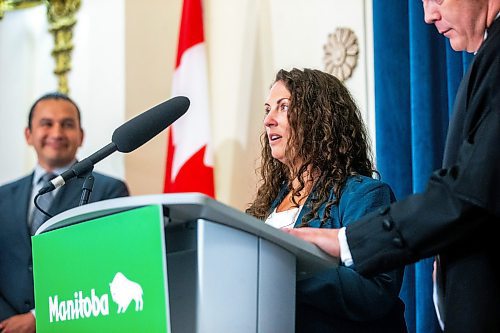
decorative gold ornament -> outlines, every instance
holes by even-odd
[[[4,12],[18,9],[22,9],[31,7],[39,5],[43,3],[45,1],[41,0],[0,0],[0,19],[4,18],[3,17]]]
[[[54,47],[52,54],[55,60],[55,66],[54,73],[58,78],[58,91],[65,94],[69,94],[69,89],[67,75],[71,68],[71,52],[73,48],[72,38],[73,34],[73,28],[76,23],[76,13],[80,6],[80,0],[49,0],[49,2],[47,14],[50,25],[49,31],[54,35]]]
[[[339,80],[344,81],[351,77],[353,71],[357,64],[359,49],[357,38],[354,32],[348,28],[337,28],[334,32],[328,35],[327,43],[324,47],[324,52],[325,54],[323,59],[325,66],[325,71],[337,77]]]
[[[80,0],[0,0],[0,20],[5,11],[32,7],[41,4],[47,4],[47,17],[50,25],[49,30],[54,35],[54,46],[52,54],[55,60],[55,66],[54,73],[58,79],[58,91],[65,94],[69,94],[69,89],[67,75],[71,68],[71,52],[73,48],[72,40],[73,32],[73,28],[76,23],[76,13],[80,6]]]

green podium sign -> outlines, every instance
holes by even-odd
[[[110,215],[37,235],[32,238],[37,332],[41,333],[74,332],[169,332],[169,313],[164,230],[162,205],[151,205]]]
[[[337,260],[330,257],[313,245],[274,228],[250,216],[199,193],[176,193],[118,198],[91,203],[63,212],[44,223],[32,239],[37,333],[103,332],[194,333],[235,332],[240,333],[295,332],[295,281],[306,278],[316,273],[337,266]]]

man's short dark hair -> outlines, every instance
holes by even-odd
[[[36,106],[40,101],[47,100],[57,100],[61,99],[69,102],[74,105],[77,111],[77,115],[80,127],[81,127],[81,117],[79,108],[77,104],[68,96],[62,93],[56,92],[52,92],[44,95],[37,99],[32,106],[29,113],[28,120],[28,128],[31,130],[33,113]]]

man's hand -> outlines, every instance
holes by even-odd
[[[303,228],[298,228],[282,229],[283,231],[295,236],[304,240],[312,243],[328,254],[334,257],[340,257],[340,247],[338,239],[338,235],[339,229],[325,229],[315,228],[301,227]]]
[[[19,315],[16,315],[6,319],[0,323],[0,332],[5,333],[34,333],[36,330],[35,322],[35,318],[31,312]]]

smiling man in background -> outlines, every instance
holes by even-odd
[[[80,123],[80,111],[75,102],[67,96],[59,93],[50,93],[39,98],[31,108],[25,133],[26,142],[35,149],[37,156],[37,165],[32,173],[18,180],[0,187],[0,331],[4,333],[35,332],[35,321],[33,280],[31,246],[31,237],[47,218],[34,207],[33,199],[45,182],[67,170],[76,160],[76,154],[83,141],[84,133]],[[54,215],[79,205],[83,180],[78,178],[68,182],[65,186],[39,197],[38,202],[43,209]],[[90,202],[120,197],[129,195],[126,184],[119,180],[94,172],[95,183]],[[52,199],[42,200],[48,197]]]

